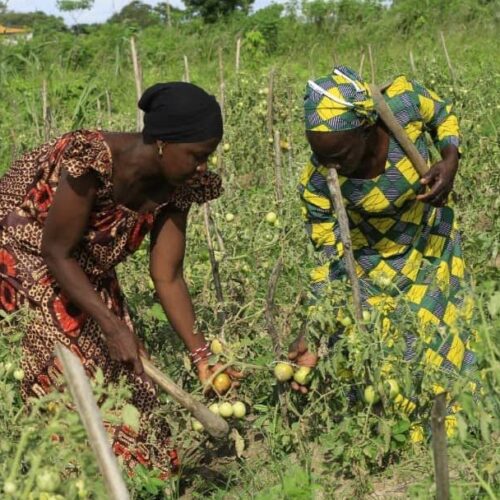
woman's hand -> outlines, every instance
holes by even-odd
[[[451,146],[443,152],[443,159],[433,165],[420,181],[422,185],[427,186],[430,188],[427,192],[417,196],[417,200],[425,202],[438,207],[445,205],[448,197],[453,188],[454,179],[458,169],[458,151],[455,146]]]
[[[224,365],[220,363],[210,366],[208,360],[209,359],[202,359],[196,364],[198,372],[198,376],[201,383],[205,386],[204,391],[206,393],[210,392],[212,388],[209,384],[207,384],[211,377],[217,372],[222,369]],[[231,387],[237,387],[241,384],[237,381],[244,377],[242,373],[229,367],[219,373],[225,373],[231,378],[232,382]]]
[[[301,335],[289,346],[288,359],[298,365],[313,368],[317,365],[318,358],[317,354],[309,350],[303,335]],[[292,380],[291,385],[293,390],[306,394],[308,390],[306,386],[298,384],[295,380]]]
[[[136,374],[142,376],[144,373],[143,365],[140,359],[140,354],[145,354],[144,347],[135,334],[126,323],[117,317],[113,317],[104,324],[101,325],[110,354],[110,356],[113,360],[125,363],[131,366]]]

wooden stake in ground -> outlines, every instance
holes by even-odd
[[[235,65],[235,69],[236,73],[238,73],[240,68],[240,64],[241,44],[241,37],[238,37],[236,43],[236,48]]]
[[[203,205],[204,223],[205,230],[210,261],[211,263],[212,277],[213,275],[216,296],[219,308],[217,312],[218,320],[221,325],[225,323],[225,313],[223,307],[224,303],[224,299],[220,277],[219,270],[219,263],[216,259],[211,234],[211,220],[209,203],[205,202]],[[224,335],[222,331],[221,337],[224,342]]]
[[[445,40],[444,34],[441,30],[440,33],[440,37],[447,64],[449,68],[453,83],[454,88],[456,88],[456,83],[455,72],[452,65],[447,48]]]
[[[415,75],[416,73],[416,67],[412,50],[410,50],[409,53],[410,66],[413,74]]]
[[[65,378],[79,414],[87,433],[91,445],[98,462],[110,498],[114,500],[128,500],[130,497],[118,467],[117,460],[111,449],[106,432],[103,425],[99,410],[95,401],[90,384],[82,366],[77,357],[61,344],[57,343],[55,350],[56,354],[63,364]]]
[[[445,423],[446,409],[446,393],[441,393],[435,397],[431,415],[432,441],[436,487],[436,500],[447,500],[450,498],[449,483],[449,476],[446,435]]]
[[[44,138],[45,142],[48,142],[50,138],[51,127],[50,120],[50,112],[48,104],[48,97],[47,80],[43,78],[42,87],[42,114],[43,122]]]
[[[189,67],[188,59],[186,55],[183,56],[184,66],[184,73],[183,80],[186,82],[190,82],[190,78]]]
[[[224,122],[225,114],[225,82],[224,77],[223,54],[222,49],[220,46],[218,50],[219,74],[219,78],[220,82],[219,87],[219,103],[221,108],[221,112]],[[222,142],[217,147],[217,168],[220,174],[222,174],[224,169],[223,160],[224,151]]]
[[[282,169],[282,165],[280,143],[281,140],[279,130],[275,130],[273,139],[274,151],[275,175],[275,184],[276,200],[280,214],[281,215],[283,204],[283,190]]]
[[[363,320],[362,313],[362,307],[360,287],[356,272],[355,261],[352,249],[352,242],[350,237],[350,233],[348,217],[343,203],[342,194],[337,172],[335,168],[330,168],[328,171],[327,182],[333,204],[338,221],[344,254],[344,259],[348,276],[351,283],[355,318],[360,326]]]
[[[274,68],[271,68],[268,79],[268,83],[267,106],[267,119],[266,123],[267,123],[268,136],[271,137],[273,136],[273,128],[274,114],[273,110],[274,92],[274,74],[275,72]]]
[[[375,75],[375,66],[373,57],[371,44],[368,44],[368,49],[370,65],[371,73],[371,81],[374,85],[376,76]]]
[[[365,52],[363,51],[361,55],[361,56],[358,73],[361,77],[362,75],[365,58]]]
[[[133,66],[137,100],[139,100],[142,95],[142,72],[138,54],[136,48],[135,37],[132,36],[130,40],[131,50],[131,54]],[[136,118],[136,130],[141,131],[143,127],[143,111],[137,107]]]

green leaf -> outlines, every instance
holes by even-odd
[[[154,303],[151,307],[149,311],[152,316],[156,319],[161,322],[166,322],[167,318],[164,311],[162,307],[159,303]]]
[[[500,312],[500,291],[496,291],[490,298],[488,305],[488,310],[490,314],[493,318],[497,316]]]
[[[122,410],[122,416],[124,424],[125,424],[137,432],[139,430],[140,422],[140,413],[135,406],[129,404],[125,404]]]

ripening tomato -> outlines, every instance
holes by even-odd
[[[220,374],[216,376],[213,382],[213,385],[218,394],[223,394],[227,392],[231,386],[231,380],[229,376],[225,373],[220,373]]]

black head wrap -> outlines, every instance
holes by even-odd
[[[202,89],[194,84],[183,82],[157,83],[146,90],[139,101],[138,105],[145,113],[143,134],[153,138],[178,143],[186,143],[201,142],[213,138],[222,138],[223,128],[221,109],[214,96],[210,95]]]

